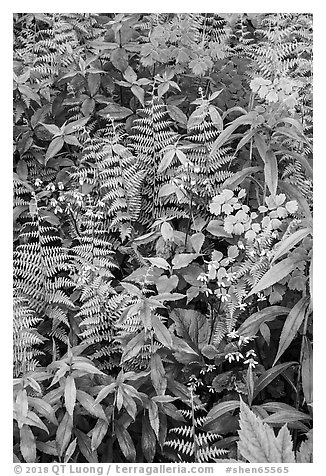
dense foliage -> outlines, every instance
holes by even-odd
[[[25,462],[215,462],[240,460],[244,462],[312,462],[312,84],[312,17],[306,14],[61,14],[14,14],[14,460]]]

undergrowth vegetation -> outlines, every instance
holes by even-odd
[[[29,14],[14,14],[14,352],[14,461],[31,463],[68,462],[88,463],[103,462],[312,462],[312,32],[311,14]]]

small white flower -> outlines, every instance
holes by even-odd
[[[251,358],[249,359],[245,361],[244,360],[244,364],[248,364],[250,366],[248,367],[255,368],[256,365],[258,365],[258,362]]]
[[[257,301],[264,301],[266,300],[266,296],[261,293],[258,293],[258,297]]]
[[[238,342],[238,346],[240,346],[244,344],[248,344],[250,342],[250,338],[242,336],[240,336]]]
[[[249,356],[256,357],[256,354],[254,350],[252,349],[250,349],[250,350],[246,352],[246,358],[251,357]]]
[[[232,339],[238,338],[239,336],[237,332],[237,331],[234,330],[232,331],[231,332],[227,334],[227,338],[228,337]]]

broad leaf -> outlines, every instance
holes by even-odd
[[[91,451],[96,450],[101,443],[103,439],[107,433],[109,425],[108,425],[107,421],[106,421],[102,419],[98,419],[94,428],[92,432],[91,443]]]
[[[195,259],[198,257],[198,253],[185,253],[181,254],[176,254],[172,261],[173,269],[178,269],[186,267],[189,264]]]

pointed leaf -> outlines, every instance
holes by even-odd
[[[124,352],[121,359],[121,362],[125,362],[136,356],[145,343],[145,332],[143,331],[139,333],[134,337],[130,341],[124,350]]]
[[[262,422],[262,420],[256,416],[241,399],[240,406],[240,418],[239,422],[240,426],[238,447],[241,454],[249,463],[277,463],[281,462],[281,454],[272,428]]]
[[[48,148],[45,157],[45,164],[61,150],[64,144],[64,139],[61,137],[55,137],[57,138],[53,139]]]
[[[313,461],[313,430],[311,429],[307,434],[307,439],[301,443],[299,450],[297,454],[297,463],[312,463]]]
[[[205,425],[210,423],[216,420],[221,416],[230,411],[234,410],[240,406],[240,401],[236,400],[231,400],[229,401],[225,401],[218,404],[213,407],[209,412],[205,420]]]
[[[91,438],[87,435],[81,431],[77,429],[74,430],[78,440],[78,446],[80,451],[85,458],[88,463],[98,463],[97,452],[92,450],[91,447]]]
[[[298,331],[305,317],[310,302],[309,297],[304,297],[299,300],[291,310],[288,315],[284,324],[281,334],[277,354],[275,358],[274,363],[278,360],[291,343]]]
[[[297,365],[297,362],[291,361],[293,362],[288,362],[281,364],[279,364],[264,372],[258,379],[255,386],[254,394],[254,398],[268,385],[279,375],[285,370],[292,366],[293,365]]]
[[[35,463],[36,461],[36,443],[35,438],[32,431],[28,425],[23,425],[21,429],[20,430],[20,450],[22,455],[24,459],[27,463]]]
[[[57,429],[56,436],[56,442],[58,450],[58,453],[60,457],[62,456],[69,443],[71,437],[73,425],[73,421],[71,416],[66,412],[59,425]]]
[[[172,347],[172,337],[170,333],[160,319],[160,318],[153,314],[152,318],[152,322],[154,331],[157,338],[165,347],[170,348]]]
[[[144,108],[145,104],[144,100],[145,96],[145,93],[144,88],[143,90],[140,86],[134,85],[131,88],[132,93],[135,95],[142,105]]]
[[[65,404],[67,411],[71,417],[72,416],[73,416],[76,400],[76,387],[74,377],[70,375],[68,375],[66,379],[65,386],[64,396],[65,398]]]
[[[71,458],[76,448],[77,440],[77,438],[75,438],[69,445],[66,451],[64,458],[64,462],[67,463]]]
[[[93,397],[87,393],[81,390],[77,390],[76,397],[80,404],[92,415],[96,417],[101,419],[106,420],[106,416],[102,407],[100,404],[96,403]]]
[[[291,435],[286,425],[284,425],[279,432],[276,441],[277,446],[278,446],[281,457],[281,462],[284,463],[295,463],[295,456],[293,450],[293,445]]]
[[[305,335],[303,341],[303,355],[301,372],[303,392],[307,405],[311,405],[313,401],[313,355],[311,342],[309,340]]]
[[[276,195],[278,183],[278,166],[276,157],[274,152],[269,150],[266,154],[265,167],[264,166],[265,181],[270,191],[270,192],[273,196]]]
[[[160,163],[157,170],[157,173],[161,173],[165,171],[170,165],[175,155],[176,151],[174,148],[166,151],[161,162]],[[160,195],[163,196],[165,195]]]
[[[228,189],[232,190],[239,185],[250,175],[255,174],[261,170],[262,170],[262,168],[258,166],[254,167],[247,167],[237,172],[230,177],[225,180],[223,184],[223,189]]]
[[[32,397],[28,397],[29,405],[31,406],[39,413],[43,416],[49,421],[55,425],[59,425],[56,417],[54,408],[48,403],[44,400],[40,398]]]
[[[248,297],[254,294],[256,294],[267,288],[280,281],[294,270],[296,266],[296,262],[290,258],[286,258],[280,262],[270,268],[263,276],[260,280],[249,293],[247,296]]]
[[[161,357],[156,353],[151,356],[150,366],[151,368],[151,380],[154,387],[156,391],[157,395],[164,395],[165,391],[167,387],[167,380],[165,376],[165,372],[162,361]]]
[[[294,409],[290,411],[288,410],[282,410],[278,412],[276,412],[270,415],[262,420],[266,423],[275,424],[284,424],[292,422],[295,422],[299,420],[309,420],[311,419],[310,415],[306,414],[303,413],[295,409]]]
[[[136,458],[136,450],[133,442],[131,437],[129,433],[124,427],[117,424],[115,428],[115,430],[118,442],[121,450],[126,459],[130,462],[134,462]]]
[[[102,419],[98,419],[92,433],[91,444],[91,449],[92,451],[97,449],[101,443],[103,439],[107,433],[109,425],[106,421]]]
[[[304,238],[310,234],[311,234],[311,230],[308,228],[304,228],[298,230],[290,235],[280,242],[279,246],[278,246],[274,255],[271,263],[272,263],[284,255],[290,250]]]
[[[147,462],[152,463],[155,455],[156,449],[156,439],[155,434],[150,424],[147,414],[144,414],[142,420],[142,434],[141,441],[142,451],[144,455]]]
[[[279,316],[284,315],[289,315],[290,309],[286,307],[280,306],[269,306],[253,314],[246,319],[237,330],[237,332],[240,336],[247,337],[256,335],[260,328],[263,323],[268,322],[274,319]]]

